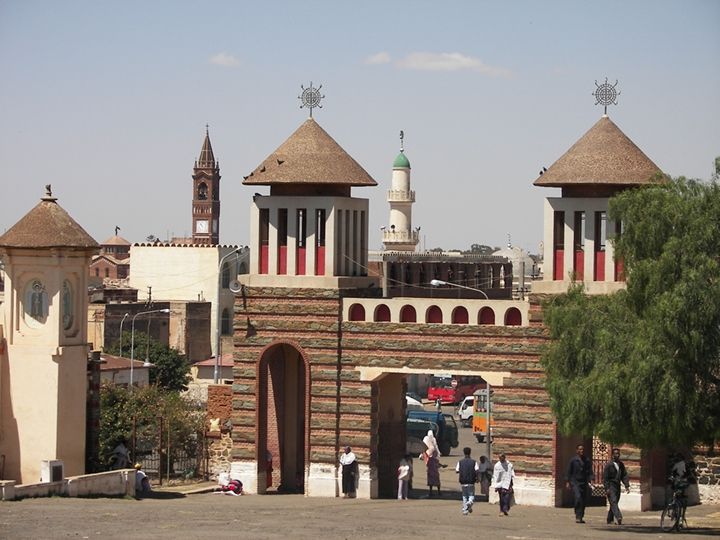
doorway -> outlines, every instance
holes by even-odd
[[[269,347],[262,355],[258,367],[258,413],[257,436],[258,493],[304,493],[305,477],[307,426],[307,380],[308,372],[306,359],[295,346],[285,343],[279,343]]]

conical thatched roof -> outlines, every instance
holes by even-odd
[[[583,185],[605,185],[630,186],[657,182],[657,175],[662,173],[659,167],[646,156],[607,116],[603,116],[598,122],[577,141],[574,145],[540,176],[535,181],[533,185],[547,187],[567,187]]]
[[[243,181],[243,185],[269,185],[312,184],[355,186],[377,186],[376,181],[325,131],[311,118],[303,123],[278,149],[267,158]]]
[[[18,222],[0,237],[0,247],[23,248],[66,248],[99,249],[97,242],[62,208],[58,205],[55,198],[49,196],[44,198]]]

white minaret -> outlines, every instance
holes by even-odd
[[[403,142],[404,134],[401,130],[400,135],[401,146],[400,152],[394,160],[391,187],[388,193],[388,201],[390,205],[389,227],[383,229],[383,243],[386,251],[415,251],[418,241],[420,228],[412,229],[412,205],[415,201],[415,192],[410,189],[410,163],[404,153]]]

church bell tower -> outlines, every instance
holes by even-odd
[[[193,171],[192,234],[193,244],[219,245],[219,219],[220,209],[219,182],[221,177],[219,173],[219,163],[215,160],[209,136],[208,128],[206,125],[206,134],[199,158],[195,163]]]

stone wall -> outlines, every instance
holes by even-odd
[[[720,504],[720,456],[714,454],[710,454],[706,449],[696,449],[694,456],[694,460],[696,465],[696,470],[698,489],[701,502],[708,504]]]
[[[208,452],[208,472],[211,479],[217,479],[218,475],[222,473],[228,473],[231,471],[232,455],[232,449],[233,445],[231,432],[214,434],[208,434],[207,438]]]

